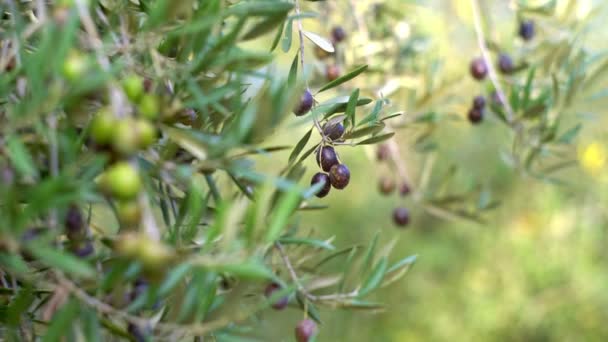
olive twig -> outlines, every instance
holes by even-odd
[[[304,36],[303,29],[302,20],[300,16],[301,13],[299,1],[295,0],[295,10],[298,17],[297,21],[297,25],[299,40],[299,49],[300,61],[302,73],[304,72],[305,62]],[[328,141],[320,125],[315,113],[312,113],[313,121],[316,128],[321,136],[323,142]],[[310,93],[308,80],[305,78],[306,90]],[[313,109],[316,104],[313,99]]]
[[[514,117],[514,112],[506,98],[505,94],[500,83],[495,69],[492,63],[486,44],[485,36],[481,25],[479,5],[478,0],[471,0],[470,2],[472,10],[476,34],[477,36],[478,46],[487,67],[489,76],[492,83],[500,100],[503,104],[506,110],[507,117],[507,121],[512,124]]]

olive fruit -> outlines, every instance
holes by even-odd
[[[92,242],[88,240],[83,240],[85,241],[72,242],[70,246],[70,249],[73,254],[79,257],[84,258],[89,256],[93,254],[94,252],[94,247]]]
[[[62,69],[62,73],[65,78],[70,81],[76,81],[81,78],[88,68],[88,62],[86,58],[82,55],[78,53],[74,52],[69,54],[63,64]]]
[[[145,293],[145,292],[149,287],[149,283],[145,280],[142,278],[137,278],[134,283],[133,286],[132,290],[129,294],[129,300],[134,301],[139,297]]]
[[[326,123],[323,127],[323,133],[325,136],[331,140],[337,140],[341,138],[344,133],[345,129],[343,124],[342,123],[330,124]]]
[[[295,329],[295,335],[297,342],[308,342],[317,332],[317,325],[313,320],[309,319],[304,319],[298,323]]]
[[[141,180],[137,170],[132,165],[127,162],[118,162],[110,167],[103,176],[103,185],[108,192],[117,198],[126,200],[135,198],[142,188]]]
[[[162,242],[151,239],[145,235],[138,233],[127,233],[121,235],[116,241],[116,251],[121,255],[127,258],[138,260],[142,264],[144,271],[153,272],[160,271],[167,267],[174,257],[174,251],[164,244]]]
[[[133,341],[138,342],[144,342],[148,341],[148,337],[147,339],[148,334],[146,333],[136,325],[132,323],[129,323],[127,329],[127,330]]]
[[[66,214],[64,220],[65,231],[68,238],[73,241],[78,241],[83,240],[86,236],[86,232],[84,219],[80,210],[77,205],[71,205],[68,209]]]
[[[329,176],[326,174],[321,172],[317,172],[312,178],[311,182],[311,186],[319,183],[324,182],[324,185],[322,187],[316,194],[317,197],[321,198],[325,197],[329,193],[331,189],[331,185]]]
[[[150,120],[155,120],[158,116],[160,111],[160,107],[159,100],[155,95],[149,94],[144,94],[141,98],[138,105],[138,111],[141,117]]]
[[[335,65],[331,64],[333,65],[328,65],[326,68],[326,72],[325,74],[327,81],[331,82],[340,77],[341,73],[340,68],[336,65]]]
[[[535,25],[534,21],[530,20],[525,20],[521,22],[520,21],[519,31],[519,35],[523,40],[527,41],[532,40],[535,34]]]
[[[117,121],[112,112],[107,108],[103,108],[96,113],[91,123],[90,128],[90,135],[95,142],[100,145],[109,144],[112,140]]]
[[[337,26],[333,28],[331,32],[332,38],[335,43],[339,43],[345,40],[346,36],[346,32],[342,27],[338,26]]]
[[[138,135],[134,133],[136,123],[135,119],[131,118],[125,118],[118,121],[115,126],[112,139],[112,149],[117,152],[123,155],[127,156],[137,152],[139,146]]]
[[[337,164],[332,166],[329,172],[330,182],[333,187],[340,190],[345,188],[349,184],[350,178],[350,172],[348,168],[343,164]]]
[[[138,202],[135,200],[129,200],[127,201],[118,201],[116,204],[116,210],[119,222],[123,228],[132,228],[137,227],[140,222],[141,216],[141,209]]]
[[[265,289],[264,292],[265,296],[268,298],[272,297],[275,293],[276,292],[281,290],[282,286],[275,282],[271,282],[273,283],[268,284]],[[287,295],[276,300],[272,305],[273,308],[277,310],[281,310],[288,306],[289,301],[289,297]]]
[[[394,180],[388,177],[383,177],[379,179],[378,188],[381,194],[387,195],[391,194],[395,189],[396,186]]]
[[[476,124],[480,123],[483,119],[483,110],[477,109],[475,108],[471,108],[468,113],[468,118],[471,123]]]
[[[155,142],[157,137],[157,133],[156,129],[153,124],[146,120],[139,119],[135,121],[135,135],[137,139],[137,144],[139,148],[144,149],[151,145]]]
[[[380,161],[385,161],[389,159],[390,155],[390,150],[387,144],[382,144],[377,147],[376,156],[377,160]]]
[[[409,183],[404,182],[400,185],[399,190],[399,192],[402,197],[404,197],[408,195],[411,191],[411,189],[408,184]]]
[[[513,73],[515,68],[512,60],[510,56],[506,54],[501,54],[499,55],[498,66],[500,71],[504,74],[509,74]]]
[[[124,91],[127,97],[133,102],[138,102],[144,93],[144,83],[142,78],[134,74],[129,75],[123,80],[122,85]]]
[[[410,217],[410,215],[408,209],[403,207],[399,207],[393,210],[393,219],[394,223],[398,226],[405,226],[409,223]]]
[[[309,90],[305,90],[305,91],[302,95],[298,104],[296,107],[293,111],[296,116],[301,116],[307,113],[311,110],[312,107],[314,102],[314,98]]]
[[[473,78],[477,80],[484,80],[488,73],[488,68],[484,59],[480,57],[472,60],[470,64],[470,72]]]
[[[318,149],[316,158],[317,164],[321,167],[323,171],[328,172],[330,171],[331,167],[339,163],[338,157],[333,147],[329,146],[323,146]]]
[[[482,110],[485,108],[486,102],[485,98],[481,95],[477,95],[473,100],[473,105],[472,103],[473,108],[480,110]]]

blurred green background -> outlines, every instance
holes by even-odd
[[[414,188],[418,186],[425,165],[434,159],[430,183],[440,182],[450,164],[458,166],[453,191],[477,183],[487,186],[493,198],[502,201],[497,209],[484,214],[484,224],[478,224],[462,220],[442,220],[429,215],[409,197],[404,199],[396,195],[386,197],[377,193],[377,178],[392,174],[388,168],[375,162],[373,149],[342,147],[338,150],[352,172],[351,186],[345,191],[333,191],[327,199],[316,201],[330,206],[329,210],[306,213],[306,220],[325,237],[335,236],[334,243],[338,248],[369,240],[379,231],[382,246],[397,240],[393,250],[394,259],[418,253],[418,261],[404,279],[381,290],[373,299],[386,303],[386,310],[380,313],[322,310],[323,323],[318,341],[505,341],[602,341],[608,339],[608,278],[608,257],[606,229],[606,125],[607,101],[592,101],[582,95],[564,116],[566,126],[582,122],[584,127],[571,154],[577,164],[556,174],[563,184],[548,184],[513,170],[501,159],[501,152],[510,147],[512,134],[497,118],[490,117],[480,126],[471,126],[464,118],[470,99],[483,89],[468,76],[468,61],[478,53],[471,17],[470,1],[383,1],[402,11],[407,35],[425,37],[425,55],[443,60],[442,78],[459,79],[457,92],[436,111],[460,114],[459,119],[441,121],[433,135],[438,151],[422,155],[411,148],[420,128],[410,127],[398,130],[397,140],[410,171]],[[602,1],[575,1],[558,1],[556,15],[536,18],[539,32],[533,44],[552,40],[562,30],[577,29],[594,14],[596,20],[606,16]],[[485,22],[492,27],[491,38],[518,59],[534,49],[522,45],[515,35],[517,20],[514,1],[485,1],[481,2]],[[290,340],[293,325],[302,315],[297,309],[284,313],[266,312],[260,318],[268,339],[273,341]],[[599,29],[584,37],[590,52],[608,49],[608,31]],[[411,210],[412,220],[407,229],[401,230],[392,225],[392,209],[402,204]],[[295,142],[305,133],[305,126],[292,126],[276,135],[276,142]],[[337,2],[328,20],[339,23],[348,19],[345,2]],[[389,97],[396,109],[408,110],[405,93],[397,92]],[[327,34],[328,29],[309,19],[304,25],[314,31]],[[259,167],[273,169],[272,159],[261,159]],[[367,9],[371,1],[359,1],[356,5]],[[311,159],[308,170],[311,175],[317,168]],[[283,56],[285,64],[290,64],[293,53]],[[589,10],[595,6],[604,10],[603,15]],[[285,161],[287,154],[277,156]]]

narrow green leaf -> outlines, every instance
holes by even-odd
[[[417,259],[417,255],[413,255],[405,258],[395,263],[394,265],[390,266],[386,273],[382,286],[387,286],[398,280],[404,276]]]
[[[80,318],[82,322],[82,329],[86,342],[101,342],[101,337],[100,324],[99,319],[95,311],[91,309],[83,309],[80,315]]]
[[[318,92],[319,93],[335,87],[344,83],[356,77],[362,73],[367,70],[368,66],[366,64],[355,69],[347,74],[340,77],[335,80],[332,81],[323,86]]]
[[[45,334],[42,339],[42,342],[51,342],[60,341],[74,325],[74,321],[79,313],[79,303],[75,299],[71,299],[58,311],[54,314],[50,324]]]
[[[305,298],[304,298],[302,294],[298,292],[296,295],[296,299],[300,308],[303,310],[307,310],[307,315],[315,321],[320,324],[322,324],[322,321],[321,321],[319,312],[315,305],[309,301]]]
[[[290,217],[297,207],[300,201],[300,193],[296,188],[283,193],[279,200],[278,204],[271,217],[269,227],[266,236],[266,242],[274,242],[281,234]]]
[[[57,268],[72,275],[90,278],[96,274],[95,270],[85,261],[65,252],[56,249],[50,246],[48,246],[42,243],[32,242],[26,246],[27,250],[41,262],[49,266]]]
[[[6,270],[10,272],[14,272],[17,274],[25,274],[30,272],[28,265],[19,255],[13,254],[0,253],[0,266]]]
[[[342,137],[345,139],[354,139],[363,137],[372,134],[370,135],[376,134],[380,132],[384,129],[386,125],[384,123],[381,122],[364,127],[363,127],[347,133]]]
[[[347,105],[346,111],[345,113],[348,119],[350,119],[351,125],[353,128],[355,125],[355,121],[356,105],[358,101],[360,91],[357,87],[351,94]]]
[[[283,34],[283,32],[285,28],[285,22],[283,22],[280,27],[277,31],[275,35],[275,37],[271,45],[270,51],[272,52],[275,50],[279,43]]]
[[[535,67],[532,67],[529,72],[528,75],[524,89],[523,100],[523,108],[527,108],[528,106],[532,90],[532,87],[536,69]]]
[[[358,249],[356,248],[352,248],[343,266],[342,267],[343,270],[342,275],[338,288],[340,292],[344,291],[344,289],[346,285],[346,281],[349,274],[354,257]]]
[[[274,277],[273,273],[265,264],[258,260],[249,260],[242,263],[228,264],[220,265],[213,267],[214,270],[220,272],[226,272],[242,278],[259,279],[270,279]]]
[[[278,240],[283,244],[308,245],[313,247],[318,248],[329,250],[333,250],[336,248],[332,244],[326,241],[308,238],[283,237]]]
[[[394,136],[395,132],[392,132],[380,135],[379,135],[369,138],[357,143],[357,145],[362,145],[375,144],[389,139]]]
[[[7,323],[11,326],[18,326],[21,322],[21,318],[25,318],[25,315],[24,315],[30,306],[34,301],[36,299],[34,293],[30,287],[22,287],[17,294],[10,303],[6,311],[6,317]]]
[[[340,307],[349,309],[360,310],[379,310],[384,309],[384,305],[380,303],[365,301],[364,301],[356,299],[340,303]]]
[[[375,252],[379,238],[379,232],[376,232],[372,240],[372,241],[368,247],[366,254],[363,261],[361,269],[362,269],[363,273],[366,273],[370,268],[374,258]]]
[[[358,126],[359,126],[372,122],[372,123],[378,121],[378,117],[383,105],[383,100],[377,100],[375,105],[371,113],[362,120],[359,122]]]
[[[298,163],[300,163],[304,161],[307,157],[315,151],[320,144],[321,143],[318,143],[310,148],[303,154],[302,155],[298,161]]]
[[[349,253],[350,253],[354,250],[357,250],[361,247],[357,245],[349,247],[337,251],[328,255],[319,261],[313,268],[316,269],[328,262],[339,256]]]
[[[361,289],[359,292],[359,296],[364,296],[378,287],[381,283],[386,273],[388,265],[387,258],[383,256],[378,263],[377,263],[372,272],[363,284]]]
[[[282,48],[283,52],[287,52],[291,49],[293,30],[293,21],[289,19],[286,23],[286,26],[284,32],[284,36],[282,40]]]
[[[381,119],[380,121],[386,121],[396,117],[398,117],[404,114],[401,112],[396,112],[398,113],[394,113],[386,116]]]
[[[160,287],[158,291],[159,296],[163,297],[169,294],[179,283],[181,281],[189,274],[192,268],[192,265],[185,263],[187,264],[182,264],[171,270],[169,274],[164,281]]]
[[[297,79],[297,77],[299,61],[300,54],[296,53],[292,62],[289,73],[288,78],[288,86],[293,87]]]
[[[411,255],[400,260],[394,264],[389,268],[388,269],[386,273],[389,274],[393,272],[395,272],[405,267],[408,267],[417,261],[418,256],[416,255]]]
[[[265,34],[284,22],[286,16],[286,12],[285,15],[272,16],[262,20],[253,27],[244,35],[242,39],[243,41],[254,39]]]
[[[25,146],[21,141],[14,137],[9,137],[6,143],[8,154],[12,164],[18,172],[26,176],[33,177],[37,177],[37,170],[30,154]]]
[[[294,5],[290,3],[286,2],[278,1],[272,1],[266,0],[262,1],[240,2],[232,6],[230,6],[226,12],[227,15],[244,16],[270,16],[280,14],[287,13],[292,10]]]

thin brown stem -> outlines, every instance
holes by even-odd
[[[305,62],[304,34],[303,31],[302,19],[299,17],[301,13],[300,5],[299,0],[295,0],[295,12],[298,17],[297,21],[297,25],[299,40],[299,48],[300,62],[302,75],[304,74]],[[315,113],[312,113],[313,119],[314,124],[320,135],[323,141],[326,142],[327,140],[320,125]],[[310,91],[308,80],[305,76],[304,78],[305,82],[307,91]],[[313,100],[313,109],[316,102]]]
[[[309,300],[313,302],[319,302],[336,301],[348,299],[357,297],[359,295],[358,288],[348,293],[340,293],[325,295],[314,295],[309,292],[303,285],[296,272],[282,244],[276,241],[275,247],[279,253],[284,264],[288,271],[292,280],[295,284],[299,292],[303,295]]]
[[[185,324],[166,323],[160,322],[154,324],[153,320],[133,315],[112,306],[88,294],[71,281],[58,273],[54,274],[60,286],[64,288],[82,303],[94,309],[100,313],[108,315],[114,318],[124,319],[126,321],[141,326],[148,326],[152,327],[157,331],[166,334],[180,334],[186,336],[203,336],[234,323],[243,321],[251,316],[253,312],[239,312],[236,316],[223,318],[203,323]]]
[[[501,102],[503,103],[507,116],[507,121],[511,124],[513,124],[514,116],[514,112],[507,99],[500,83],[498,76],[494,67],[487,47],[485,35],[481,24],[479,4],[477,0],[470,0],[470,2],[473,14],[474,24],[479,48],[483,59],[488,69],[488,73],[491,81]]]
[[[390,139],[387,143],[389,150],[389,157],[396,168],[401,180],[410,186],[411,186],[409,173],[405,162],[401,156],[400,149],[397,143],[394,139]],[[349,5],[353,14],[354,12],[354,22],[357,30],[361,32],[366,42],[370,40],[369,30],[359,11],[357,11],[355,1],[353,0],[349,0]],[[371,66],[371,61],[370,56],[366,54],[365,56],[366,64]],[[386,122],[387,128],[392,129],[393,128],[390,122]]]

